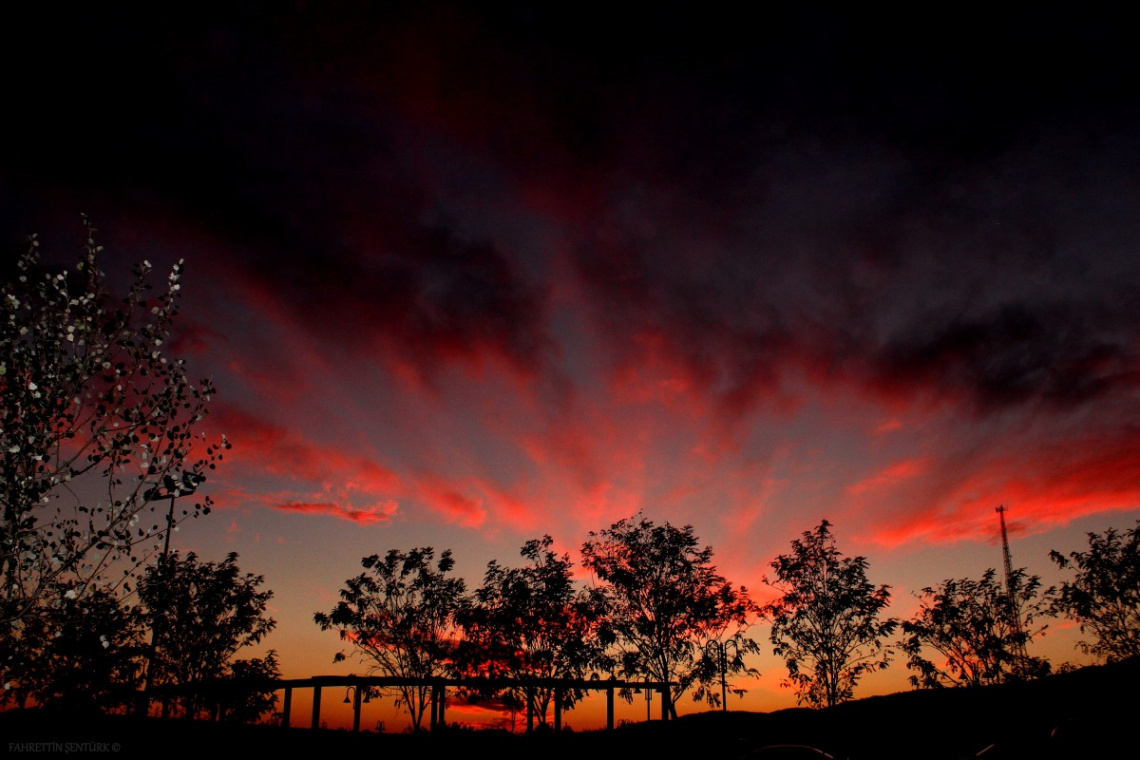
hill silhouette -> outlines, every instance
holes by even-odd
[[[769,713],[709,712],[684,716],[675,721],[626,725],[615,730],[522,736],[491,730],[448,729],[435,735],[377,734],[126,717],[61,715],[37,710],[10,710],[0,715],[0,739],[10,755],[101,754],[122,758],[151,756],[176,748],[190,754],[216,753],[296,756],[376,754],[441,758],[491,757],[496,758],[623,760],[634,757],[691,758],[746,758],[765,746],[791,744],[818,747],[839,760],[956,760],[980,755],[985,760],[1085,758],[1109,757],[1133,743],[1134,689],[1140,675],[1140,660],[1089,667],[1031,682],[986,687],[912,691],[854,701],[824,710],[790,709]],[[757,758],[777,757],[760,752]]]

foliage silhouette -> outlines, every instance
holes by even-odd
[[[227,441],[211,446],[197,439],[195,429],[203,419],[214,390],[209,380],[191,383],[183,360],[168,356],[172,326],[177,316],[182,262],[171,268],[163,294],[151,296],[150,263],[139,264],[125,298],[115,301],[98,266],[99,252],[94,228],[84,219],[87,242],[74,271],[50,272],[39,266],[39,241],[34,237],[0,288],[0,487],[4,504],[0,525],[0,636],[6,656],[0,659],[0,682],[20,683],[20,666],[38,656],[24,634],[43,630],[56,618],[46,613],[64,597],[79,602],[103,589],[125,590],[168,526],[166,515],[156,515],[153,502],[164,479],[191,476],[200,483],[229,446]],[[209,498],[184,511],[182,517],[209,512]]]
[[[1092,633],[1092,641],[1082,641],[1079,645],[1083,650],[1109,662],[1140,656],[1140,520],[1135,527],[1121,532],[1111,528],[1102,534],[1088,533],[1089,549],[1083,552],[1073,552],[1067,557],[1054,550],[1049,556],[1062,569],[1072,568],[1075,572],[1073,579],[1062,583],[1053,605],[1054,613],[1065,615],[1078,622],[1082,633]]]
[[[277,706],[274,682],[280,678],[276,650],[269,650],[263,658],[233,660],[229,665],[228,672],[214,684],[215,695],[213,701],[216,706],[216,716],[218,720],[245,723],[261,722],[271,715]]]
[[[987,685],[1042,675],[1048,672],[1048,664],[1039,658],[1027,657],[1025,647],[1033,638],[1044,633],[1045,626],[1033,627],[1046,610],[1046,598],[1040,595],[1040,577],[1027,577],[1023,568],[1013,573],[1013,600],[992,568],[986,570],[981,579],[946,579],[937,587],[923,589],[921,608],[914,618],[901,624],[904,635],[899,647],[909,655],[908,668],[917,672],[909,678],[913,686],[926,688]],[[935,660],[923,655],[928,649],[937,653]]]
[[[642,517],[622,520],[591,536],[582,548],[583,563],[603,583],[599,588],[607,607],[606,625],[618,648],[617,666],[624,677],[672,682],[670,705],[672,717],[676,716],[676,701],[692,687],[694,699],[718,706],[721,696],[717,688],[720,663],[709,645],[715,642],[734,641],[733,655],[725,664],[729,673],[757,673],[744,663],[744,655],[760,651],[755,641],[745,635],[757,608],[744,587],[734,587],[711,565],[712,547],[700,548],[692,526],[677,528],[667,522],[659,526]]]
[[[147,570],[139,585],[140,613],[151,627],[155,652],[150,661],[148,679],[151,686],[174,696],[163,701],[177,706],[182,715],[189,717],[220,717],[219,696],[256,679],[250,675],[276,677],[276,657],[272,651],[264,659],[233,662],[234,655],[242,649],[259,643],[277,624],[265,614],[273,591],[262,591],[263,577],[241,572],[236,562],[238,554],[230,553],[221,563],[201,562],[193,552],[182,558],[176,551],[157,566]],[[255,693],[224,698],[244,706],[230,706],[229,710],[236,714],[260,702]]]
[[[25,666],[14,696],[23,705],[29,698],[37,705],[70,713],[104,710],[113,712],[128,707],[133,700],[140,670],[140,656],[143,650],[141,624],[134,611],[123,606],[115,594],[105,589],[95,589],[83,599],[65,592],[58,594],[58,602],[36,615],[27,617],[22,643],[36,654]]]
[[[456,614],[468,604],[464,580],[448,576],[455,565],[450,550],[444,550],[433,568],[434,548],[426,547],[403,552],[393,549],[382,558],[378,555],[365,556],[360,563],[366,572],[347,580],[340,594],[341,600],[330,613],[316,613],[313,618],[322,630],[338,629],[342,641],[350,641],[359,659],[371,665],[372,670],[386,676],[425,679],[447,675],[455,650]],[[426,685],[397,686],[400,696],[396,704],[408,710],[414,731],[419,731],[430,697],[431,686]],[[337,662],[346,658],[342,651],[336,655]]]
[[[576,588],[572,576],[573,564],[567,554],[557,555],[551,548],[553,541],[549,535],[526,542],[519,553],[528,563],[518,568],[506,568],[493,560],[488,565],[482,586],[474,592],[472,603],[461,610],[457,620],[465,633],[457,654],[458,671],[464,675],[524,679],[584,679],[594,666],[602,662],[606,645],[598,630],[603,610],[598,594]],[[556,693],[553,688],[535,686],[528,689],[517,686],[497,695],[508,708],[525,709],[529,693],[533,711],[544,724]],[[585,696],[580,690],[564,689],[562,707],[568,709]]]
[[[772,625],[770,636],[774,653],[784,659],[789,673],[788,684],[796,688],[798,701],[814,707],[831,706],[852,698],[855,685],[864,674],[886,667],[893,653],[884,641],[898,628],[898,620],[881,617],[890,600],[889,585],[875,587],[866,578],[867,560],[863,557],[846,558],[836,547],[828,521],[824,520],[815,530],[803,533],[802,538],[793,541],[791,554],[778,556],[771,564],[776,580],[766,582],[780,593],[781,597],[762,608]]]

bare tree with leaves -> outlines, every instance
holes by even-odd
[[[35,655],[25,647],[24,631],[29,619],[59,594],[80,602],[95,589],[117,591],[129,585],[135,572],[155,555],[158,540],[178,519],[209,512],[208,497],[178,515],[156,508],[156,499],[168,496],[162,483],[202,482],[230,444],[203,442],[197,433],[214,390],[208,379],[192,383],[183,360],[169,356],[171,332],[178,310],[183,263],[173,266],[160,293],[152,295],[151,265],[145,261],[134,268],[134,279],[125,296],[115,300],[97,263],[101,247],[95,243],[95,230],[84,220],[87,241],[73,271],[53,271],[39,265],[39,241],[34,237],[0,287],[0,505],[0,665],[4,683],[20,677],[11,666]]]
[[[313,618],[322,630],[337,629],[342,641],[350,642],[357,656],[379,675],[420,680],[446,676],[456,645],[456,613],[467,604],[464,579],[449,576],[455,565],[450,550],[444,550],[436,562],[434,548],[428,547],[407,551],[391,550],[383,557],[376,555],[364,557],[361,563],[366,572],[347,580],[340,593],[341,601],[328,613],[316,613]],[[430,699],[431,685],[420,683],[397,687],[400,696],[396,703],[408,711],[414,730],[419,731]],[[343,661],[347,656],[341,651],[334,660]]]
[[[898,626],[898,620],[882,617],[890,601],[889,585],[875,586],[865,577],[868,563],[865,557],[846,557],[837,549],[829,521],[825,520],[814,530],[793,541],[791,554],[778,556],[771,564],[776,578],[765,581],[781,595],[762,611],[771,624],[770,638],[776,655],[784,660],[789,672],[788,683],[796,689],[799,702],[814,707],[832,706],[853,697],[855,686],[862,675],[887,667],[892,653],[886,642]]]

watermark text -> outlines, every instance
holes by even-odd
[[[61,754],[116,753],[122,748],[118,742],[111,742],[37,741],[24,741],[20,742],[7,742],[8,753],[17,753],[38,754],[42,753]]]

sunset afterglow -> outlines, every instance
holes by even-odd
[[[38,34],[3,54],[12,129],[0,166],[0,215],[9,252],[37,232],[48,264],[71,267],[82,240],[81,211],[98,228],[105,271],[116,284],[144,257],[160,272],[186,259],[173,353],[217,387],[203,431],[234,444],[204,487],[216,509],[175,533],[174,547],[215,561],[237,551],[241,569],[264,576],[277,626],[257,650],[276,649],[284,678],[367,673],[367,662],[332,662],[344,643],[315,624],[366,555],[425,546],[451,550],[469,591],[479,586],[489,560],[516,566],[524,542],[548,533],[589,585],[578,551],[589,534],[640,512],[657,523],[691,524],[723,575],[768,602],[772,559],[826,518],[843,553],[868,557],[870,581],[893,586],[892,616],[913,616],[921,588],[1002,566],[997,506],[1006,506],[1013,562],[1052,586],[1064,577],[1048,554],[1082,549],[1089,531],[1132,527],[1140,516],[1140,164],[1133,54],[1112,19],[956,19],[914,28],[847,13],[777,12],[759,27],[688,4],[642,17],[438,4],[300,4],[171,21],[155,8],[113,18],[94,8],[25,23]],[[797,704],[760,620],[750,633],[764,648],[732,709],[769,711]],[[1059,618],[1030,649],[1054,663],[1087,664],[1075,626]],[[855,689],[858,697],[908,689],[905,656]],[[595,693],[564,718],[576,730],[605,724],[605,693]],[[366,707],[363,727],[401,731],[406,721],[387,697]],[[448,720],[490,724],[504,715],[485,706],[452,704]],[[321,711],[330,726],[351,725],[351,706],[332,688]],[[296,692],[292,724],[309,725],[309,695]],[[647,705],[640,694],[617,717],[644,721]],[[709,709],[686,698],[681,713]]]

